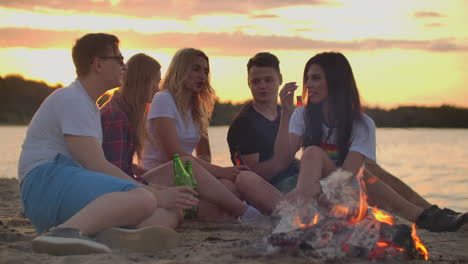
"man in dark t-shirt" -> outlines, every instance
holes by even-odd
[[[251,101],[244,106],[230,125],[227,138],[231,155],[231,159],[234,164],[236,163],[234,156],[236,152],[242,155],[257,153],[259,153],[259,163],[268,160],[273,156],[274,144],[279,127],[280,119],[279,119],[281,108],[277,105],[277,118],[270,120],[265,117],[254,109]]]
[[[279,87],[282,83],[282,77],[279,66],[279,61],[275,55],[265,52],[261,52],[252,57],[247,64],[248,76],[248,84],[253,96],[253,100],[245,105],[231,123],[228,133],[227,139],[230,150],[232,163],[237,164],[236,157],[242,163],[248,166],[255,172],[283,193],[291,191],[296,185],[299,170],[297,159],[288,166],[284,167],[283,163],[273,160],[276,138],[280,125],[281,113],[282,109],[278,104],[278,93]],[[288,89],[295,90],[297,87],[294,81],[283,85]]]
[[[262,177],[267,179],[273,186],[283,193],[291,191],[296,185],[299,172],[299,163],[296,159],[286,168],[277,168],[274,166],[270,166],[270,173],[266,175],[254,168],[272,159],[274,152],[274,146],[280,123],[281,107],[277,105],[277,117],[273,120],[268,119],[260,113],[256,111],[252,105],[253,100],[245,105],[234,119],[231,124],[228,131],[227,139],[233,164],[245,164],[245,155],[258,154],[258,161],[252,167],[252,163],[249,164],[255,172],[262,173]],[[267,178],[264,176],[272,176]]]

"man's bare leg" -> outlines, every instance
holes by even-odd
[[[153,214],[157,206],[157,202],[153,194],[149,191],[143,188],[135,188],[131,190],[122,192],[113,192],[101,196],[87,205],[65,222],[57,227],[64,227],[75,228],[79,230],[84,234],[89,235],[93,235],[99,231],[112,227],[124,226],[135,227]]]

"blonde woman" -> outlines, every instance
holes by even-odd
[[[180,210],[190,208],[198,203],[198,199],[193,196],[199,194],[189,187],[174,187],[174,180],[172,162],[166,162],[149,171],[142,170],[139,165],[133,164],[134,157],[140,163],[144,140],[153,141],[147,132],[146,123],[147,107],[153,96],[159,89],[159,83],[161,79],[161,65],[150,56],[140,53],[129,59],[123,85],[115,92],[111,98],[101,109],[101,119],[103,130],[103,147],[106,158],[115,165],[142,184],[151,186],[157,189],[158,201],[160,207],[179,213],[179,218],[175,220],[162,214],[158,215],[161,225],[176,227],[181,221]],[[227,208],[227,215],[223,215],[223,220],[232,219],[243,214],[247,206],[231,193],[208,172],[193,160],[193,170],[198,180],[200,196],[214,204]],[[210,186],[217,188],[218,192],[210,192]]]
[[[151,104],[148,118],[150,133],[153,142],[146,141],[143,158],[143,167],[147,170],[158,167],[171,160],[172,155],[176,153],[180,154],[182,158],[194,161],[194,167],[212,177],[206,177],[201,181],[206,181],[205,185],[200,185],[200,175],[205,175],[194,171],[194,175],[199,183],[200,200],[200,219],[210,221],[222,221],[230,219],[223,212],[236,216],[240,216],[241,220],[247,221],[261,215],[256,209],[246,205],[233,194],[236,190],[234,182],[239,173],[252,173],[246,171],[247,167],[242,166],[222,167],[211,164],[211,156],[208,135],[209,118],[212,112],[215,100],[215,93],[210,83],[210,75],[209,60],[205,53],[200,50],[192,48],[185,48],[178,51],[173,58],[167,71],[160,92],[155,95]],[[169,180],[153,174],[145,177],[163,185],[174,184]],[[226,197],[221,204],[219,200],[222,197]],[[208,195],[213,198],[209,199],[204,195]],[[191,155],[195,151],[196,157]]]

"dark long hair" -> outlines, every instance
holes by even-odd
[[[309,69],[312,64],[317,64],[323,69],[328,86],[328,118],[332,131],[336,134],[339,153],[337,165],[341,166],[348,153],[349,146],[349,142],[353,125],[353,121],[361,118],[361,108],[360,97],[351,67],[348,61],[344,55],[340,53],[330,52],[324,52],[316,55],[309,59],[305,66],[303,78],[303,100],[305,100],[305,114],[304,118],[305,126],[305,133],[303,139],[303,148],[313,145],[319,146],[322,139],[322,126],[324,119],[322,109],[322,103],[316,104],[310,103],[308,99],[308,90],[305,86]]]

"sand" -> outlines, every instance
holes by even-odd
[[[256,226],[243,226],[239,224],[213,224],[194,222],[186,222],[177,230],[182,236],[178,247],[173,249],[148,253],[138,253],[115,249],[110,254],[79,255],[58,257],[45,254],[37,254],[32,251],[30,241],[37,235],[29,221],[20,215],[21,205],[17,179],[0,179],[0,263],[95,263],[99,264],[110,263],[158,263],[162,264],[175,263],[280,263],[316,263],[299,255],[294,256],[290,254],[262,255],[253,245],[269,232],[268,225]],[[430,252],[430,259],[426,263],[468,263],[468,227],[464,226],[460,231],[453,233],[433,233],[422,230],[418,230],[421,239]],[[372,262],[360,259],[347,259],[337,263],[372,263]],[[400,261],[389,259],[384,263],[399,263]],[[413,260],[406,263],[425,263],[421,260]]]

